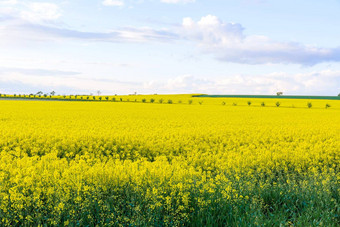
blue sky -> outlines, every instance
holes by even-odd
[[[45,1],[0,0],[0,93],[35,93],[40,90],[47,93],[53,90],[60,94],[90,94],[100,90],[104,94],[128,94],[136,92],[140,94],[167,93],[251,94],[274,94],[279,90],[285,94],[316,95],[337,95],[340,91],[340,0],[317,1],[229,0],[97,0],[90,1],[78,0]]]

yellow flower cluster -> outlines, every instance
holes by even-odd
[[[259,106],[242,106],[222,105],[221,100],[205,105],[148,105],[144,103],[112,102],[0,101],[0,226],[25,225],[78,225],[82,226],[143,225],[170,226],[193,225],[229,225],[233,226],[254,225],[316,225],[337,226],[340,222],[339,212],[340,206],[340,110],[338,101],[329,101],[333,108],[263,108]],[[231,103],[236,101],[225,98],[224,102]],[[288,100],[292,103],[302,101]]]

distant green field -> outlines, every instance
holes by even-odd
[[[262,98],[289,99],[311,99],[330,100],[340,100],[340,96],[300,96],[296,95],[296,96],[283,95],[279,96],[275,95],[195,95],[192,97],[209,98]]]

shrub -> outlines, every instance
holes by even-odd
[[[263,103],[262,101],[261,106],[264,107],[265,105],[264,101]]]
[[[142,102],[145,103],[146,101],[145,97],[144,99],[143,97]]]
[[[199,101],[199,104],[202,105],[203,101]]]
[[[308,102],[307,105],[308,108],[311,108],[312,107],[312,103],[310,102]]]
[[[326,109],[331,107],[331,105],[327,103],[325,106]]]
[[[102,100],[102,97],[100,95],[99,100]]]
[[[193,102],[193,100],[188,100],[188,104],[192,104]]]
[[[151,98],[153,99],[150,99],[150,102],[153,103],[155,102],[155,99]]]
[[[116,100],[116,98],[113,97],[112,100],[114,103]]]
[[[237,103],[233,103],[233,106],[237,106]]]
[[[109,98],[107,95],[105,98],[108,102]]]
[[[121,103],[123,100],[121,97],[120,99]]]
[[[253,103],[250,101],[247,102],[248,106],[249,106]]]
[[[182,100],[179,100],[178,103],[181,104],[182,104]]]
[[[170,104],[174,103],[173,102],[170,98],[167,103]]]
[[[223,100],[222,105],[226,105],[226,101],[225,103]]]
[[[159,99],[159,103],[163,103],[163,99]]]
[[[280,102],[276,102],[276,106],[279,107],[281,103]]]

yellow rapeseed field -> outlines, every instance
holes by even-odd
[[[184,96],[142,96],[135,102],[134,97],[123,96],[125,102],[23,101],[0,100],[0,226],[22,225],[93,226],[180,226],[184,225],[201,226],[340,226],[340,186],[340,101],[316,100],[197,98]],[[307,101],[313,104],[311,108],[307,108]]]

